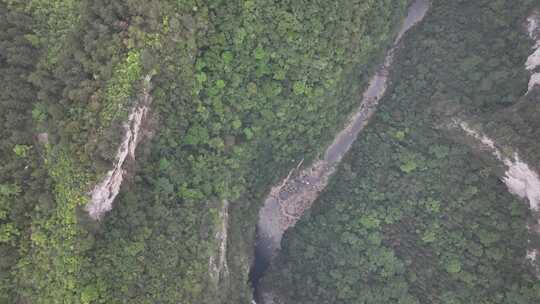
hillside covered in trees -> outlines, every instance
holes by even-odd
[[[397,64],[392,74],[393,86],[381,103],[374,118],[355,144],[328,187],[297,225],[286,233],[282,251],[263,280],[265,294],[280,303],[537,303],[540,299],[540,284],[537,273],[538,261],[529,253],[539,249],[539,233],[534,228],[539,214],[529,209],[528,201],[510,192],[503,181],[506,168],[491,155],[490,148],[477,143],[456,125],[456,119],[468,121],[494,139],[506,155],[519,154],[539,172],[537,128],[540,90],[538,86],[526,94],[529,75],[524,65],[534,43],[528,39],[525,20],[540,3],[533,1],[434,1],[430,14],[405,43],[396,60]]]
[[[0,304],[195,303],[252,303],[254,289],[249,279],[259,210],[271,188],[302,162],[306,167],[318,158],[356,109],[363,92],[393,44],[411,0],[47,0],[0,0],[0,299]],[[527,253],[540,248],[540,237],[534,233],[535,215],[519,196],[511,194],[502,180],[506,167],[454,124],[457,117],[495,139],[506,157],[516,152],[536,173],[540,171],[539,111],[540,87],[527,92],[530,73],[524,66],[534,42],[527,36],[526,19],[540,4],[538,0],[432,0],[428,17],[397,47],[388,90],[372,121],[364,130],[313,207],[284,237],[282,248],[257,289],[286,303],[540,303],[540,284]]]
[[[0,5],[0,63],[2,82],[1,105],[2,112],[0,190],[0,303],[234,303],[251,301],[251,286],[246,282],[251,260],[257,210],[271,182],[283,176],[300,158],[312,159],[339,128],[357,101],[357,97],[392,39],[409,2],[401,1],[206,1],[191,0],[171,1],[1,0]],[[151,105],[133,142],[139,143],[135,154],[127,159],[115,174],[125,177],[119,195],[114,197],[113,209],[96,220],[86,213],[94,187],[106,178],[117,161],[126,134],[126,123],[146,91],[151,95]]]

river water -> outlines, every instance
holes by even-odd
[[[363,94],[358,110],[352,116],[344,129],[337,134],[334,140],[326,150],[322,159],[316,161],[309,167],[299,170],[300,164],[296,170],[291,171],[288,177],[279,184],[272,188],[259,213],[259,220],[257,226],[257,234],[255,248],[255,261],[250,277],[252,284],[256,285],[273,258],[280,249],[283,233],[297,222],[305,210],[309,209],[320,191],[324,190],[330,176],[334,173],[337,166],[376,110],[376,106],[385,92],[388,84],[388,73],[394,61],[394,54],[401,39],[408,30],[424,18],[430,6],[430,0],[417,0],[408,8],[408,13],[396,37],[392,47],[388,52],[383,63],[372,78],[367,89]]]

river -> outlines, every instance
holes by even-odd
[[[379,102],[386,91],[388,83],[388,73],[394,61],[394,55],[399,43],[407,31],[424,18],[430,7],[430,0],[417,0],[408,8],[408,13],[395,39],[392,47],[388,51],[384,61],[370,81],[368,87],[363,94],[358,110],[353,114],[343,130],[336,134],[334,140],[327,148],[322,159],[316,160],[308,168],[301,168],[302,162],[280,183],[271,189],[259,213],[255,251],[255,261],[250,278],[254,287],[267,269],[272,259],[280,249],[282,236],[286,230],[297,222],[305,210],[309,209],[321,191],[326,187],[329,178],[335,171],[337,166],[374,113]]]

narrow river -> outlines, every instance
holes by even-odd
[[[326,150],[323,158],[314,162],[311,166],[301,169],[301,163],[278,185],[272,188],[259,213],[259,220],[257,226],[257,234],[255,248],[255,262],[250,278],[255,287],[269,265],[272,259],[280,249],[283,233],[297,222],[305,210],[309,209],[319,193],[326,187],[328,180],[361,131],[367,124],[371,116],[375,113],[377,105],[386,90],[388,82],[388,73],[394,61],[394,54],[404,34],[412,27],[424,18],[430,6],[430,0],[416,0],[409,8],[408,13],[394,42],[392,47],[388,52],[383,63],[370,81],[369,85],[362,97],[358,110],[354,113],[344,129],[338,133],[331,144]]]

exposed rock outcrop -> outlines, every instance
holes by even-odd
[[[540,175],[532,169],[528,164],[521,160],[517,152],[510,157],[503,154],[492,139],[470,127],[466,122],[456,119],[455,122],[470,136],[477,140],[483,145],[488,148],[493,155],[507,167],[505,174],[501,179],[507,187],[509,192],[523,199],[528,201],[530,209],[534,214],[538,214],[540,210]],[[528,226],[529,231],[533,233],[540,234],[540,219],[537,215],[534,224]],[[527,259],[531,260],[533,266],[535,262],[539,256],[538,249],[530,249],[527,253]],[[540,272],[536,269],[540,277]]]
[[[529,81],[527,95],[536,85],[540,85],[540,71],[537,70],[540,66],[540,11],[535,10],[532,15],[527,18],[527,29],[529,37],[535,42],[533,48],[533,52],[528,58],[525,64],[526,69],[532,73]]]
[[[494,156],[499,160],[504,163],[507,168],[506,174],[502,179],[511,193],[516,195],[523,199],[527,199],[531,210],[536,211],[540,210],[540,176],[524,162],[520,158],[517,152],[512,157],[508,157],[503,154],[492,139],[470,127],[467,123],[456,119],[457,124],[469,135],[478,140],[484,145],[489,148]]]
[[[218,244],[218,250],[216,255],[211,255],[209,261],[209,273],[211,278],[217,287],[220,281],[225,278],[229,275],[229,270],[227,262],[227,248],[229,224],[229,203],[227,200],[223,200],[219,214],[219,223],[216,229],[215,238]]]
[[[113,202],[118,194],[124,178],[125,171],[124,166],[127,159],[135,159],[135,151],[140,137],[141,125],[149,110],[152,99],[149,92],[150,88],[151,76],[146,76],[144,80],[144,88],[138,99],[138,101],[134,106],[129,114],[128,119],[123,125],[124,134],[123,139],[117,151],[114,165],[112,169],[108,171],[103,180],[94,187],[89,194],[90,198],[89,202],[85,207],[90,217],[97,220],[101,218],[103,214],[111,210]]]

